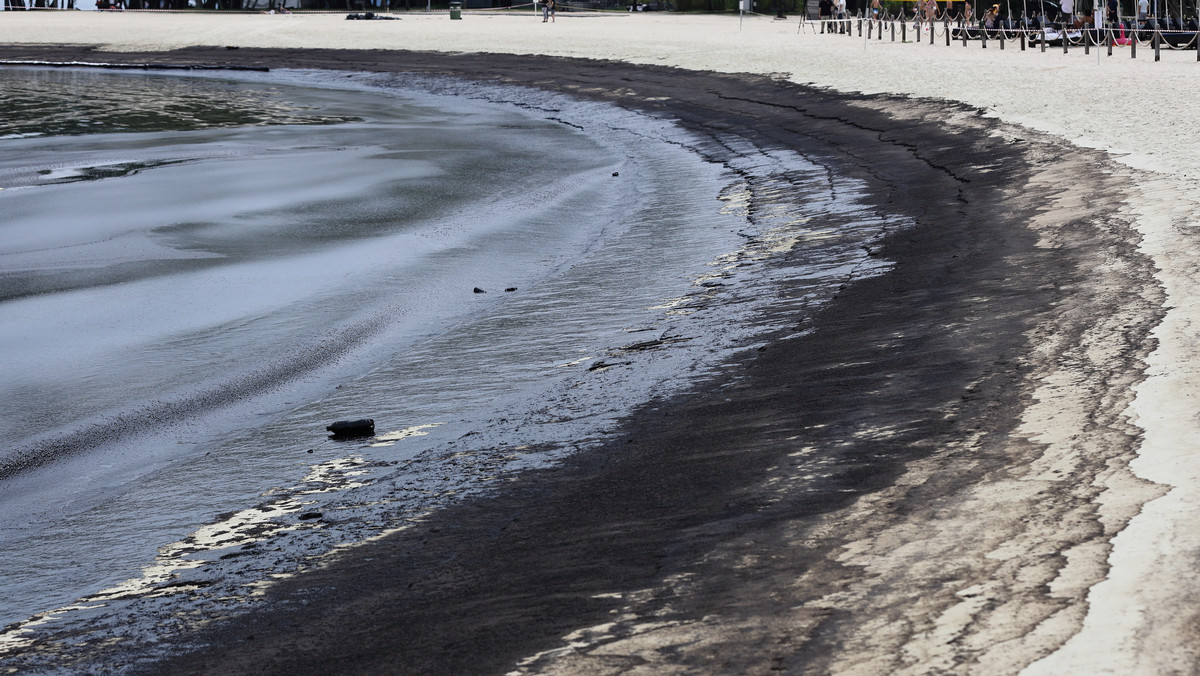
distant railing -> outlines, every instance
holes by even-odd
[[[985,49],[990,41],[1003,50],[1008,45],[1014,45],[1024,52],[1029,46],[1039,47],[1044,53],[1049,45],[1067,52],[1074,47],[1090,52],[1090,48],[1105,48],[1111,56],[1116,48],[1129,48],[1131,58],[1136,58],[1138,46],[1152,48],[1156,62],[1161,50],[1197,50],[1197,61],[1200,62],[1200,28],[1194,18],[1185,23],[1174,17],[1168,19],[1151,16],[1139,23],[1122,18],[1098,27],[1090,17],[1083,21],[1069,22],[1045,21],[1040,17],[1023,16],[1015,22],[1005,17],[994,17],[986,21],[946,11],[925,16],[904,17],[884,13],[873,17],[820,18],[815,21],[802,16],[797,32],[863,37],[867,40],[885,40],[922,44],[943,43],[948,46],[961,41],[964,46],[975,40]]]

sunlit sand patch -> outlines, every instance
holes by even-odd
[[[321,555],[310,565],[300,567],[295,570],[270,574],[266,578],[252,582],[246,586],[250,596],[260,598],[265,596],[279,583],[294,578],[307,571],[324,568],[332,564],[341,554],[387,538],[398,533],[412,529],[426,519],[434,510],[428,510],[417,516],[409,518],[405,524],[384,529],[373,535],[356,541],[339,543]]]
[[[349,490],[368,484],[357,479],[365,474],[368,461],[359,456],[350,456],[312,465],[301,483],[289,489],[274,489],[265,495],[284,494],[279,499],[233,513],[221,521],[201,527],[183,540],[162,547],[154,562],[144,569],[141,577],[129,580],[91,596],[87,600],[114,600],[140,596],[159,595],[187,590],[189,585],[169,585],[181,572],[202,567],[211,562],[209,556],[216,552],[237,547],[244,548],[292,530],[322,527],[317,519],[289,522],[285,518],[300,512],[315,501],[303,500],[305,496]]]
[[[680,297],[668,298],[664,299],[657,305],[650,306],[648,309],[656,310],[660,309],[667,310],[674,310],[691,302],[694,300],[694,296],[682,296]]]
[[[338,544],[319,557],[314,564],[306,569],[317,569],[325,567],[333,563],[338,556],[344,553],[385,539],[391,536],[414,528],[427,521],[430,516],[437,512],[433,509],[428,509],[422,512],[409,516],[399,525],[381,530],[377,533],[363,539]],[[277,573],[264,580],[257,581],[251,585],[253,595],[262,596],[279,582],[297,576],[301,571],[285,573]]]
[[[551,671],[562,665],[566,665],[566,671],[571,671],[570,663],[561,661],[576,656],[632,655],[652,652],[678,643],[679,637],[675,630],[685,624],[677,620],[662,619],[672,612],[671,604],[667,604],[649,613],[639,614],[649,601],[660,597],[660,589],[642,589],[633,591],[595,594],[591,598],[621,600],[625,602],[621,607],[612,610],[613,620],[573,630],[561,637],[562,645],[533,654],[519,661],[516,668],[505,675],[510,676],[544,672],[548,666]],[[691,584],[696,576],[692,573],[681,573],[665,577],[662,584],[669,589],[677,589]]]
[[[580,365],[600,358],[596,356],[586,356],[578,359],[563,363],[557,364],[555,366],[556,368],[560,368]]]
[[[162,547],[152,563],[143,568],[141,575],[87,596],[75,604],[58,608],[10,627],[0,635],[0,654],[32,646],[35,640],[32,635],[37,628],[69,613],[103,608],[112,602],[196,592],[211,585],[211,581],[179,579],[183,573],[203,568],[224,557],[220,553],[236,548],[245,549],[290,531],[323,528],[319,518],[293,517],[315,502],[304,497],[350,490],[371,483],[362,479],[376,463],[356,455],[314,464],[299,483],[289,488],[277,488],[264,493],[264,497],[278,496],[272,500],[231,514],[217,522],[203,526],[182,540]],[[388,434],[391,441],[422,434],[434,425],[416,426]],[[269,579],[259,584],[269,586],[273,580]],[[257,590],[251,584],[251,595]]]
[[[746,216],[754,194],[747,182],[742,181],[722,191],[718,198],[725,203],[720,212],[724,215]]]
[[[34,616],[26,620],[8,626],[0,635],[0,655],[27,648],[32,646],[38,641],[32,634],[40,626],[48,624],[62,615],[73,612],[92,610],[104,607],[104,604],[88,604],[82,603],[62,607],[51,611]],[[10,669],[4,673],[16,673],[16,669]]]
[[[261,580],[254,581],[246,585],[249,595],[253,597],[263,597],[278,583],[293,578],[298,573],[292,572],[285,572],[283,573],[274,573]]]
[[[424,436],[429,434],[428,430],[438,427],[445,423],[428,423],[409,427],[379,435],[374,436],[375,443],[368,445],[371,447],[385,447],[394,445],[396,441],[411,437]]]

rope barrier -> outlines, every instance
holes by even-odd
[[[516,9],[522,9],[536,6],[536,2],[530,2],[507,7],[485,8],[472,8],[470,11],[474,13],[494,11],[510,11]],[[556,2],[556,6],[566,7],[570,7],[570,5]]]
[[[1044,54],[1051,42],[1061,41],[1064,53],[1069,53],[1070,47],[1082,45],[1087,55],[1093,47],[1104,47],[1111,57],[1116,47],[1129,46],[1131,58],[1136,58],[1137,46],[1151,46],[1155,51],[1157,61],[1160,50],[1183,51],[1197,48],[1197,61],[1200,62],[1200,30],[1164,30],[1159,27],[1145,29],[1123,22],[1106,27],[1096,28],[1089,26],[1077,29],[1058,24],[1046,26],[1022,16],[1019,26],[1001,25],[991,28],[973,26],[965,22],[966,17],[959,13],[952,14],[947,10],[937,14],[933,21],[920,15],[910,18],[884,13],[875,18],[859,15],[843,18],[810,20],[802,18],[797,32],[804,32],[811,28],[814,33],[843,34],[865,38],[864,42],[874,39],[883,40],[886,25],[890,25],[891,41],[895,43],[898,23],[901,43],[909,42],[910,21],[913,34],[911,41],[915,44],[922,43],[928,30],[929,44],[936,44],[937,37],[944,37],[946,46],[950,46],[954,39],[961,38],[964,48],[972,38],[980,40],[982,48],[987,49],[989,40],[998,41],[1000,50],[1005,50],[1010,42],[1017,42],[1021,51],[1027,51],[1029,45],[1037,44]],[[950,26],[951,19],[960,23],[956,26]]]

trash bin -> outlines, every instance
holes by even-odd
[[[461,14],[462,2],[458,1],[453,1],[449,3],[450,11],[450,19],[455,20],[461,20]]]

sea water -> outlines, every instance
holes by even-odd
[[[887,264],[864,256],[864,245],[901,224],[860,202],[850,181],[832,186],[827,169],[797,154],[728,141],[729,157],[718,163],[702,160],[673,122],[541,92],[432,82],[422,78],[288,72],[232,76],[0,68],[0,552],[0,648],[60,665],[73,660],[68,642],[30,656],[32,636],[73,622],[112,642],[136,642],[139,631],[158,637],[184,607],[235,607],[258,590],[336,550],[410,526],[436,507],[502,486],[505,478],[599,442],[635,407],[676,394],[720,371],[733,354],[780,327],[758,322],[782,274],[808,293],[790,302],[811,313],[848,279],[876,273]],[[323,428],[335,419],[373,417],[378,436],[349,442],[330,438]],[[792,267],[771,266],[790,252]]]

